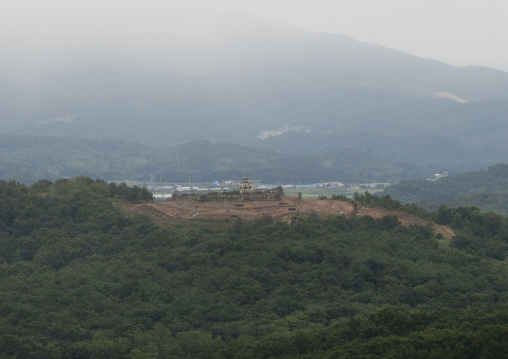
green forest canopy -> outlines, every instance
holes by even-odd
[[[508,351],[506,252],[508,244],[508,222],[505,217],[471,208],[451,209],[443,206],[435,213],[420,212],[425,216],[455,229],[458,235],[449,241],[433,234],[429,227],[402,227],[396,217],[294,217],[290,223],[274,221],[270,216],[254,220],[214,221],[201,220],[181,221],[163,225],[150,217],[130,214],[126,209],[130,203],[151,200],[151,194],[145,189],[107,183],[85,177],[50,181],[40,181],[31,186],[0,180],[0,358],[321,358],[340,357],[363,358],[482,358],[503,357]],[[356,201],[387,207],[403,206],[388,198],[379,202],[374,197],[357,195]]]

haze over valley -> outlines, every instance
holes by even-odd
[[[379,175],[379,168],[368,161],[357,164],[364,176],[394,181],[410,178],[424,178],[443,171],[454,173],[486,168],[507,158],[506,121],[508,114],[508,73],[480,66],[456,67],[434,60],[421,58],[374,44],[361,42],[344,35],[308,32],[279,24],[248,18],[225,23],[213,33],[184,44],[177,42],[173,33],[155,39],[152,45],[138,39],[102,49],[73,47],[72,55],[59,57],[59,65],[43,71],[28,70],[24,76],[3,72],[0,76],[0,110],[1,132],[4,136],[21,135],[52,137],[53,144],[62,143],[61,152],[67,152],[64,138],[122,142],[146,145],[159,153],[157,160],[161,160],[162,149],[198,141],[247,145],[251,150],[244,162],[270,151],[279,156],[316,156],[329,165],[317,170],[325,180],[344,180],[352,175],[343,164],[347,156],[366,159],[370,157],[398,169]],[[28,151],[38,142],[25,137],[18,137]],[[292,173],[289,177],[281,173],[277,181],[286,181],[288,177],[303,181],[308,178]],[[11,154],[6,141],[3,145],[3,164]],[[244,168],[248,173],[264,172],[263,168]],[[51,168],[52,160],[49,156],[44,162]],[[96,175],[101,170],[82,173]]]

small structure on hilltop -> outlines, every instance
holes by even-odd
[[[264,190],[257,190],[255,185],[250,181],[248,177],[244,177],[239,186],[239,190],[220,192],[214,192],[202,194],[196,193],[184,193],[182,194],[175,191],[171,199],[177,201],[200,202],[223,201],[278,201],[282,199],[283,195],[283,190],[281,186],[272,189]]]
[[[239,189],[240,193],[250,193],[254,192],[256,187],[255,186],[248,178],[249,177],[243,177],[243,179],[239,186]]]

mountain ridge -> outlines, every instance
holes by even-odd
[[[231,142],[293,154],[330,154],[345,150],[378,155],[399,162],[421,164],[421,168],[426,167],[458,172],[500,162],[508,153],[504,135],[508,113],[508,73],[478,66],[460,68],[339,35],[309,33],[272,25],[251,23],[249,29],[238,28],[232,39],[219,39],[200,49],[192,49],[177,55],[202,65],[204,72],[198,72],[191,76],[171,70],[171,60],[164,71],[142,69],[129,71],[122,64],[93,67],[101,63],[100,58],[91,65],[76,62],[76,67],[65,67],[43,80],[26,85],[16,83],[0,82],[0,93],[7,95],[0,105],[1,133],[115,140],[144,144],[154,148],[161,148],[193,141]],[[286,134],[261,142],[258,137],[263,132],[284,127],[302,127],[310,132],[293,142],[294,134]],[[462,104],[449,99],[435,99],[435,92],[446,92],[466,101]],[[167,48],[161,50],[160,62],[168,57]],[[238,39],[242,40],[240,47],[232,47]],[[136,58],[124,58],[126,63]]]

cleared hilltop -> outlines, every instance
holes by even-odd
[[[350,202],[330,200],[322,200],[300,199],[293,197],[284,197],[279,201],[252,201],[236,202],[232,201],[214,202],[204,202],[170,201],[166,202],[137,204],[131,207],[131,212],[146,214],[164,220],[177,220],[198,218],[215,219],[257,219],[268,216],[274,219],[290,222],[293,216],[308,216],[312,215],[321,216],[369,216],[380,219],[386,216],[396,216],[403,226],[409,226],[413,225],[422,226],[431,225],[434,232],[450,239],[455,233],[451,228],[431,223],[417,216],[399,211],[392,211],[379,208],[359,207],[355,212],[355,206]]]

